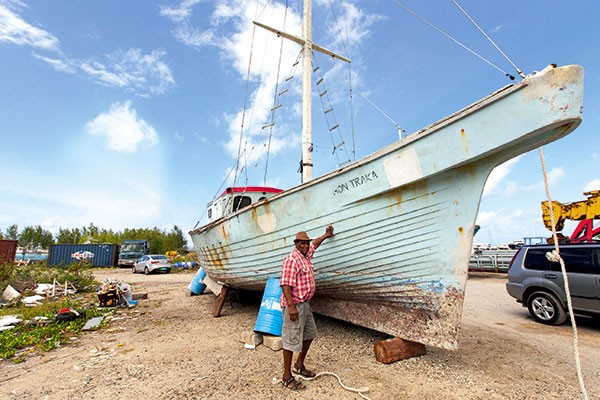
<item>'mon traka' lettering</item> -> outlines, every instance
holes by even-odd
[[[333,191],[333,195],[338,195],[372,181],[379,178],[375,171],[373,171],[362,175],[358,177],[353,178],[343,183],[338,185]]]

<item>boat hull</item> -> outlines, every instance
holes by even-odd
[[[485,181],[494,167],[511,158],[570,133],[581,121],[583,70],[579,65],[548,69],[515,85],[503,89],[445,119],[434,124],[349,166],[279,194],[190,232],[194,245],[209,276],[230,286],[250,290],[262,290],[268,278],[279,276],[282,260],[292,248],[295,233],[304,229],[313,237],[320,236],[328,224],[334,224],[336,234],[319,248],[314,259],[317,290],[312,304],[316,312],[420,343],[450,349],[457,347],[463,301],[475,222]]]

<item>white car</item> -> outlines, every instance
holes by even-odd
[[[132,268],[132,273],[143,272],[148,275],[153,272],[160,272],[169,273],[172,268],[172,264],[170,260],[167,256],[158,254],[153,254],[149,255],[145,255],[143,256],[135,262]]]

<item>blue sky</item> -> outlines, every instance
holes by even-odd
[[[300,1],[291,1],[286,14],[285,3],[243,0],[128,1],[0,0],[0,227],[37,225],[56,233],[59,227],[78,227],[92,223],[102,228],[157,227],[169,230],[176,224],[186,232],[202,219],[206,204],[221,191],[239,152],[242,114],[245,128],[241,154],[246,167],[238,176],[237,185],[268,185],[285,188],[299,184],[299,77],[285,82],[300,49],[291,42],[281,47],[275,35],[253,28],[252,19],[281,28],[281,16],[287,15],[286,30],[300,34]],[[345,63],[316,56],[343,137],[330,137],[317,96],[313,113],[315,176],[326,173],[351,156],[353,135],[358,159],[397,139],[396,122],[410,134],[511,82],[501,73],[429,27],[392,0],[314,1],[314,41],[353,60],[350,69]],[[527,74],[551,64],[582,64],[585,69],[584,121],[574,133],[544,148],[553,198],[564,203],[585,199],[582,192],[600,188],[600,55],[600,3],[595,0],[532,0],[527,2],[462,0],[460,4],[520,68]],[[478,218],[481,229],[474,241],[499,243],[548,234],[541,222],[540,202],[546,198],[537,150],[510,161],[494,171],[487,183]],[[404,0],[400,2],[514,76],[511,65],[491,46],[450,0]],[[281,52],[278,90],[288,88],[289,96],[273,130],[261,129],[269,120]],[[272,131],[266,180],[265,170],[268,133]],[[352,109],[347,102],[351,79],[353,91]],[[333,146],[343,140],[345,145],[333,154]],[[565,230],[569,234],[575,224],[568,224]],[[253,61],[249,68],[250,47]]]

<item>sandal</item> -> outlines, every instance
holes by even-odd
[[[302,390],[306,388],[302,383],[298,381],[292,376],[289,380],[285,381],[285,378],[282,377],[282,379],[281,384],[285,387],[293,391],[295,391]]]
[[[296,363],[295,365],[294,363],[293,368],[294,373],[296,373],[304,377],[308,378],[312,378],[316,376],[317,375],[313,372],[307,369],[306,369],[304,365],[302,367],[298,367]]]

